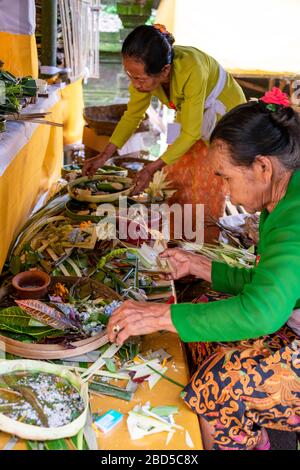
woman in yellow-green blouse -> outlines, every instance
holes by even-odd
[[[84,174],[92,174],[100,167],[120,148],[124,145],[139,125],[150,103],[152,96],[156,96],[161,102],[176,111],[176,123],[169,127],[168,148],[156,161],[150,163],[137,176],[135,194],[147,187],[154,173],[167,165],[170,178],[179,190],[177,195],[182,203],[202,203],[206,205],[207,215],[217,216],[222,214],[224,197],[221,193],[220,183],[206,166],[206,147],[202,141],[208,141],[218,119],[232,108],[245,101],[244,95],[239,85],[213,58],[196,48],[183,46],[173,46],[174,38],[162,25],[148,26],[144,25],[138,27],[129,34],[123,43],[122,52],[124,68],[131,81],[130,88],[130,98],[127,109],[110,139],[109,143],[101,154],[85,162]],[[184,154],[184,160],[177,164]],[[192,147],[192,154],[187,154]],[[217,199],[217,207],[213,207]],[[197,187],[193,184],[197,180]]]

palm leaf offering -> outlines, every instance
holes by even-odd
[[[39,321],[44,324],[49,325],[54,328],[59,330],[74,329],[78,329],[78,327],[62,313],[46,304],[42,302],[37,300],[30,300],[16,300],[16,302],[20,308]]]
[[[72,181],[77,178],[82,177],[82,171],[83,163],[72,163],[63,167],[62,172],[62,177],[68,181]],[[96,175],[111,175],[123,177],[127,177],[128,170],[122,167],[113,165],[105,165],[96,170]]]
[[[91,178],[87,177],[82,177],[78,178],[69,184],[68,190],[71,197],[79,201],[84,201],[93,203],[102,202],[111,202],[117,200],[121,196],[126,196],[133,190],[133,183],[131,178],[115,176],[116,175],[96,175]]]
[[[234,247],[228,244],[220,242],[215,244],[204,244],[202,245],[191,242],[181,241],[177,241],[177,244],[182,248],[188,251],[192,251],[206,256],[212,260],[223,262],[230,265],[230,266],[244,268],[252,268],[254,265],[256,257],[253,246],[248,249]]]
[[[150,202],[154,203],[155,202],[161,202],[172,195],[177,191],[170,188],[170,186],[172,183],[171,181],[167,181],[166,173],[162,170],[156,172],[153,177],[153,179],[150,183],[148,188],[145,191],[149,198]]]
[[[0,362],[0,429],[22,438],[38,441],[53,440],[60,439],[76,435],[85,425],[88,409],[88,392],[87,387],[79,378],[69,371],[56,365],[38,361],[16,360]]]

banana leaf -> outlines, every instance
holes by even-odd
[[[44,324],[49,325],[54,328],[60,330],[74,329],[78,329],[78,326],[74,322],[67,318],[64,314],[44,303],[40,301],[36,300],[16,300],[16,303],[24,310],[39,321]]]
[[[16,333],[9,331],[4,330],[0,330],[0,335],[5,336],[14,340],[26,343],[34,343],[35,341],[35,339],[29,335],[25,334]]]
[[[55,439],[57,440],[53,440],[45,441],[45,446],[46,450],[54,450],[58,451],[65,450],[70,450],[70,449],[67,443],[66,439]]]
[[[35,451],[40,450],[44,450],[44,444],[43,442],[35,441],[31,441],[27,440],[26,443],[27,449],[30,450]]]
[[[20,83],[22,90],[22,94],[26,96],[35,96],[37,92],[37,88],[36,81],[31,77],[23,77],[19,83]]]
[[[50,337],[57,337],[62,335],[62,332],[46,326],[42,328],[40,327],[13,326],[6,325],[0,323],[0,330],[3,332],[10,332],[15,334],[28,335],[38,341]]]

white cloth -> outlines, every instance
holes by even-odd
[[[35,2],[34,0],[0,0],[0,31],[9,33],[14,34],[33,35],[35,32],[36,23]]]
[[[45,125],[28,122],[14,121],[7,121],[6,126],[6,132],[0,134],[0,176],[2,176],[8,166],[17,154],[29,141],[35,129],[40,125]],[[48,111],[53,105],[59,101],[59,96],[57,92],[59,87],[54,85],[48,88],[49,94],[49,98],[39,98],[36,104],[29,105],[22,110],[21,113],[28,114],[26,113],[44,112]],[[51,121],[51,114],[45,118]]]
[[[226,112],[226,107],[221,101],[217,99],[222,92],[225,86],[227,79],[227,72],[219,64],[219,76],[218,81],[216,85],[210,94],[206,99],[204,106],[204,111],[202,127],[201,135],[204,140],[209,140],[211,134],[216,124],[217,118],[217,114],[223,116]]]

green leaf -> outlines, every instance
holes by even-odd
[[[28,335],[37,339],[37,341],[50,336],[52,337],[61,336],[61,331],[56,330],[51,327],[43,325],[39,326],[29,326],[29,324],[32,320],[32,317],[25,312],[19,307],[8,307],[0,310],[0,330],[8,331],[14,334],[23,335]],[[30,342],[27,338],[23,338],[26,342]],[[23,340],[20,338],[13,338],[19,340]]]
[[[9,267],[11,272],[15,275],[19,273],[21,270],[21,260],[19,256],[12,256],[11,258]]]
[[[26,447],[27,445],[28,450],[33,450],[35,451],[44,449],[44,443],[39,441],[33,441],[27,440],[26,443]]]
[[[105,363],[106,367],[107,368],[109,372],[116,372],[117,369],[116,368],[115,361],[114,363],[113,359],[109,358],[104,358]]]
[[[78,433],[78,434],[72,437],[71,436],[71,440],[73,444],[76,448],[78,450],[84,450],[84,444],[83,433],[83,429],[81,429]]]
[[[163,417],[167,417],[172,414],[178,413],[178,407],[174,406],[157,406],[159,407],[155,407],[151,408],[151,412],[154,413],[159,416]]]
[[[275,112],[277,108],[276,105],[276,104],[271,103],[267,105],[266,108],[267,109],[271,111],[271,112]]]
[[[13,326],[28,326],[31,317],[19,307],[15,306],[6,308],[0,310],[0,324],[4,325]]]
[[[65,439],[56,439],[58,440],[53,440],[45,441],[45,446],[47,450],[69,450],[69,448]]]
[[[0,321],[0,330],[5,331],[22,334],[28,335],[36,339],[37,340],[41,340],[48,337],[56,337],[61,336],[64,334],[63,332],[46,326],[42,328],[40,327],[31,327],[21,326],[17,325],[13,326],[3,324],[2,325]]]
[[[40,257],[38,253],[32,252],[27,252],[25,258],[25,263],[28,267],[35,266],[37,265],[40,260]]]
[[[35,342],[34,338],[28,335],[24,334],[15,333],[10,331],[6,331],[0,330],[0,335],[2,335],[12,339],[26,343],[33,343]]]

